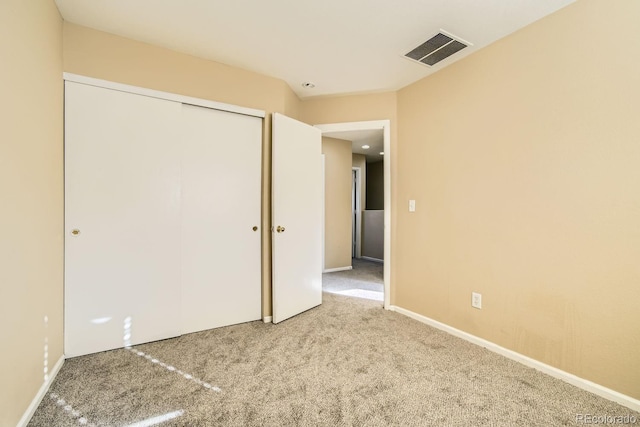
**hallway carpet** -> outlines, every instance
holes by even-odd
[[[364,298],[380,301],[384,300],[383,263],[353,258],[352,263],[353,269],[327,273],[323,273],[323,291],[336,294]]]

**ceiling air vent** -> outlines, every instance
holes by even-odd
[[[405,57],[409,58],[427,65],[432,66],[470,45],[470,43],[461,41],[461,40],[446,34],[441,31],[431,38],[406,54]]]

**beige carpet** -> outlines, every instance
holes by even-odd
[[[122,349],[67,360],[31,422],[31,426],[259,426],[480,426],[532,426],[576,425],[576,414],[615,415],[639,414],[396,313],[382,310],[379,302],[324,293],[324,305],[277,325],[255,322],[212,330],[139,346],[129,350]]]
[[[323,274],[323,291],[341,295],[358,297],[380,301],[384,300],[383,263],[353,258],[352,263],[353,269],[327,273]]]

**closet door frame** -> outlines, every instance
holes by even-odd
[[[198,98],[134,86],[70,73],[63,72],[63,80],[84,84],[141,95],[198,106],[250,116],[262,118],[266,117],[265,111],[244,107]]]
[[[223,103],[144,88],[68,73],[63,73],[63,80],[66,82],[78,83],[99,88],[113,90],[134,95],[141,95],[147,97],[179,103],[195,106],[262,119],[267,116],[264,111]],[[173,336],[184,333],[180,320],[177,320],[176,328],[175,332],[169,334]],[[257,287],[258,297],[260,306],[262,303],[260,272],[259,274]],[[127,336],[126,325],[124,325],[123,345],[126,346],[128,341]],[[89,354],[85,351],[80,350],[76,355],[72,350],[69,356]],[[259,242],[260,250],[259,248],[258,264],[261,264],[261,258],[262,246]],[[261,207],[259,207],[260,212],[256,221],[256,225],[260,226]],[[260,138],[260,159],[262,156],[262,138]],[[65,229],[72,225],[70,224],[65,224]],[[96,350],[99,351],[106,350],[106,348]],[[168,338],[166,337],[159,337],[155,339]],[[96,351],[90,349],[89,353]],[[68,221],[65,214],[65,222]],[[260,189],[262,184],[258,184]],[[65,289],[65,299],[67,297]],[[261,201],[257,204],[261,205]],[[259,314],[255,317],[259,318]],[[258,234],[261,235],[262,231]]]

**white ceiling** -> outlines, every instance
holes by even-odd
[[[384,142],[382,129],[376,130],[366,130],[326,132],[321,133],[323,137],[329,137],[344,140],[351,142],[352,149],[352,153],[365,155],[367,162],[373,162],[383,160],[383,155],[379,154],[383,151]],[[370,148],[366,149],[362,148],[363,145],[369,145]]]
[[[324,0],[318,1],[288,0],[55,0],[64,19],[74,23],[275,77],[285,80],[301,98],[325,95],[396,90],[418,80],[483,47],[565,6],[575,0]],[[402,56],[429,38],[441,29],[473,44],[431,68],[408,60]],[[301,84],[308,81],[317,85],[314,89],[304,89]]]

